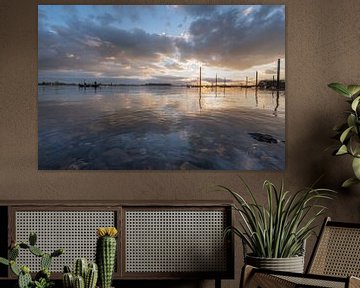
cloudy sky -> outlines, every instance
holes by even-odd
[[[104,82],[125,83],[169,82],[174,84],[191,83],[197,80],[199,67],[202,66],[204,79],[212,80],[217,73],[219,79],[225,78],[229,81],[242,81],[247,76],[253,80],[258,69],[260,79],[270,79],[276,71],[276,62],[280,57],[282,65],[281,78],[285,78],[285,5],[211,5],[207,6],[203,5],[116,5],[38,5],[38,58],[39,82],[44,81],[78,82],[84,80],[98,80]]]

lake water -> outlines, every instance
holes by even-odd
[[[39,169],[76,169],[145,170],[149,169],[168,170],[208,169],[215,170],[283,170],[285,165],[285,94],[270,91],[238,88],[202,88],[201,97],[197,88],[154,86],[131,86],[91,88],[85,89],[74,86],[38,86],[38,103]]]

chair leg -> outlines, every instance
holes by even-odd
[[[351,276],[352,277],[349,277],[348,287],[351,288],[360,288],[360,278],[355,277]]]
[[[221,279],[220,278],[216,278],[215,281],[215,288],[221,288]]]
[[[254,269],[255,268],[249,265],[244,265],[244,267],[242,269],[241,277],[240,281],[239,288],[245,288],[249,285]]]

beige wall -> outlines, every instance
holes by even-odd
[[[260,172],[212,171],[208,172],[162,171],[158,172],[124,171],[37,171],[37,1],[27,0],[6,1],[0,0],[0,172],[0,200],[51,200],[55,199],[78,200],[102,199],[109,200],[208,200],[231,199],[224,195],[209,188],[214,184],[223,184],[234,187],[240,185],[236,175],[242,175],[251,186],[258,190],[258,196],[265,199],[261,186],[264,179],[269,179],[279,183],[283,177],[288,188],[294,190],[309,184],[325,172],[321,185],[339,190],[338,199],[332,203],[329,213],[334,219],[360,222],[360,186],[345,191],[338,188],[343,180],[351,174],[350,159],[333,157],[324,149],[332,144],[332,126],[342,119],[345,106],[344,99],[329,90],[326,85],[333,81],[351,83],[360,83],[360,0],[291,0],[280,2],[286,4],[286,73],[287,77],[286,112],[286,170],[282,172]],[[220,3],[260,4],[265,3],[280,4],[276,1],[229,1]],[[97,1],[44,1],[40,3],[93,3]],[[225,287],[237,287],[238,276],[236,281],[227,281]],[[118,1],[105,1],[109,3],[126,3]],[[240,269],[240,259],[236,268]],[[210,3],[206,1],[196,1],[202,3]]]

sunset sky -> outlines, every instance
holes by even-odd
[[[270,79],[276,72],[276,62],[279,57],[282,61],[281,79],[285,78],[285,5],[219,5],[147,5],[113,5],[38,5],[38,77],[39,82],[46,81],[79,82],[85,80],[90,81],[97,80],[101,82],[133,84],[155,82],[179,84],[190,83],[197,80],[199,67],[203,66],[203,79],[211,81],[217,72],[219,79],[226,77],[227,81],[240,81],[247,76],[253,80],[258,69],[260,79]]]

